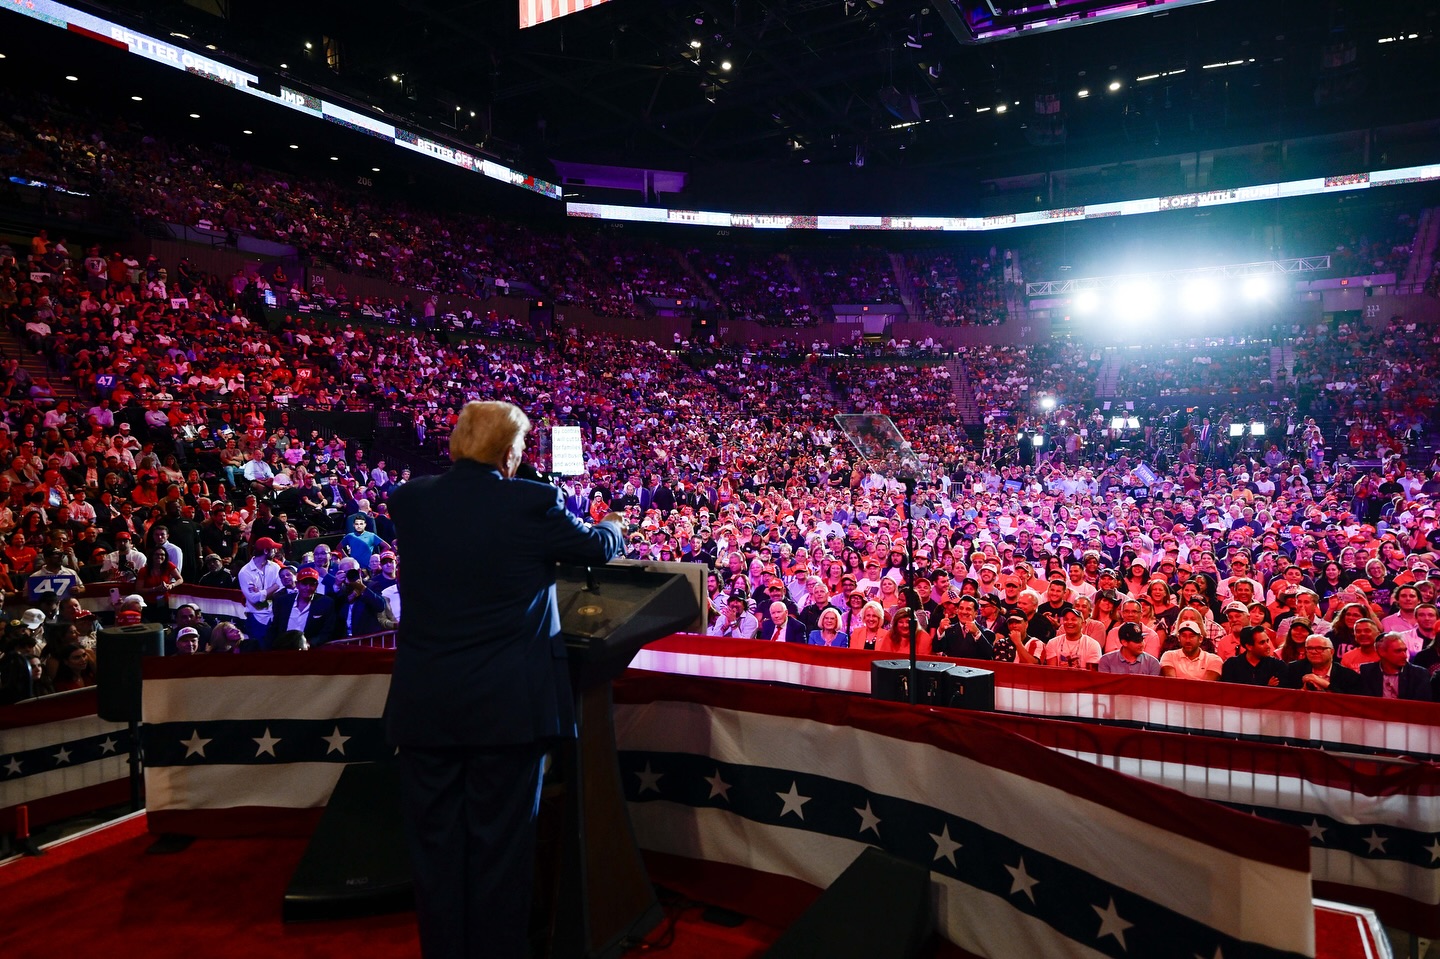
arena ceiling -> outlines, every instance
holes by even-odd
[[[1290,135],[1365,119],[1434,114],[1436,5],[1422,0],[1218,0],[1092,25],[981,44],[965,43],[937,5],[970,0],[618,0],[525,30],[518,29],[517,0],[188,0],[128,0],[121,8],[268,63],[286,63],[290,74],[454,130],[457,135],[516,155],[679,168],[770,159],[891,167],[954,163],[1031,151],[1164,150],[1169,152]],[[198,11],[202,5],[226,11],[226,19]]]

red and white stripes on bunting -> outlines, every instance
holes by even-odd
[[[1440,937],[1440,768],[1433,764],[1336,754],[1319,750],[1018,717],[993,715],[986,721],[1061,753],[1241,811],[1303,828],[1309,836],[1312,874],[1319,894],[1372,908],[1389,924],[1429,937]]]
[[[1312,956],[1314,947],[1306,834],[1082,763],[990,726],[973,715],[786,689],[633,673],[616,685],[616,731],[631,817],[642,849],[742,868],[761,876],[785,876],[823,889],[869,844],[929,866],[937,888],[937,929],[949,942],[980,956]]]
[[[0,708],[0,832],[14,832],[17,807],[26,806],[31,828],[124,801],[129,794],[128,775],[129,734],[125,725],[103,721],[96,716],[96,689],[85,688]]]
[[[593,8],[608,0],[519,0],[519,11],[520,25],[522,29],[537,25],[586,9]]]
[[[994,670],[997,712],[1069,719],[1087,719],[1214,735],[1280,739],[1440,760],[1440,705],[1149,677],[1117,676],[1039,666],[969,661],[966,664]],[[854,650],[677,635],[650,644],[635,657],[634,667],[677,674],[771,682],[868,694],[870,662],[895,656]]]
[[[321,649],[303,654],[281,652],[232,657],[175,657],[147,660],[143,696],[146,795],[150,831],[212,836],[305,834],[328,799],[345,763],[374,760],[386,748],[379,723],[388,691],[393,655],[386,653]]]
[[[238,590],[207,587],[191,584],[183,584],[176,589],[152,596],[147,601],[163,603],[173,609],[185,603],[194,603],[206,617],[224,617],[241,620],[245,617],[245,608]],[[111,610],[110,592],[111,582],[85,587],[73,594],[83,608],[93,613]],[[131,587],[126,587],[123,592],[131,592]]]

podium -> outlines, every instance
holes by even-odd
[[[555,959],[608,959],[619,955],[627,938],[644,934],[663,917],[635,843],[620,779],[612,715],[611,684],[644,644],[686,627],[699,613],[697,596],[686,576],[618,566],[558,570],[557,598],[571,669],[579,736],[553,753],[560,777],[552,856],[540,852],[531,932],[543,955]],[[406,909],[413,901],[408,858],[402,835],[398,772],[393,761],[347,765],[304,855],[286,889],[283,908],[285,921],[350,918]],[[542,808],[542,838],[549,808]]]
[[[554,959],[609,959],[620,955],[629,939],[644,935],[664,917],[639,853],[625,803],[615,743],[611,681],[624,670],[641,647],[687,626],[699,613],[697,596],[685,576],[624,567],[561,568],[557,580],[557,596],[575,693],[578,739],[559,751],[562,780],[561,831],[552,862],[539,864],[554,869],[553,898],[545,914],[542,955]]]

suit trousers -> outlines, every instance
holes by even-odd
[[[400,748],[401,799],[414,880],[417,917],[424,959],[509,959],[529,956],[528,929],[536,850],[536,832],[545,742],[493,747]]]

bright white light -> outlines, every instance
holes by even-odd
[[[1079,293],[1075,299],[1074,305],[1077,313],[1082,314],[1092,314],[1100,307],[1100,296],[1095,290],[1084,290]]]
[[[68,81],[74,82],[78,81],[78,77],[73,75],[67,75],[63,78]]]
[[[1243,294],[1247,300],[1256,301],[1267,298],[1272,293],[1272,286],[1268,278],[1261,276],[1256,276],[1246,279],[1243,288]]]
[[[141,102],[143,101],[143,97],[139,95],[132,95],[132,101]]]
[[[1091,92],[1087,89],[1082,89],[1078,91],[1077,97],[1082,98],[1088,98]]]
[[[1118,91],[1121,87],[1121,82],[1117,80],[1111,82],[1107,88],[1112,92]]]
[[[253,131],[249,129],[245,129],[241,132],[246,135],[253,135]]]
[[[372,172],[380,172],[381,167],[380,169],[377,165],[376,167],[372,167]]]
[[[280,63],[279,65],[280,69],[288,69],[288,63]]]
[[[995,108],[997,113],[1003,113],[1007,112],[1008,108],[1007,104],[1000,104]]]
[[[1157,293],[1153,285],[1144,281],[1137,281],[1123,284],[1117,289],[1114,300],[1117,313],[1123,318],[1133,320],[1145,318],[1154,313],[1158,304]]]
[[[189,117],[193,119],[200,119],[200,114],[196,113],[189,113]]]
[[[1197,279],[1189,282],[1181,289],[1181,304],[1187,312],[1198,315],[1210,312],[1218,306],[1220,295],[1219,286],[1211,279]]]
[[[330,160],[334,161],[338,161],[340,157],[336,156],[332,156],[331,155]]]
[[[313,50],[313,43],[307,40],[304,45],[306,50]]]
[[[690,40],[690,47],[693,49],[699,49],[702,45],[702,41],[698,40]]]
[[[1047,411],[1053,410],[1057,405],[1054,397],[1049,396],[1041,397],[1040,406],[1042,410]]]
[[[390,78],[392,82],[399,82],[400,78],[398,74],[391,74]]]
[[[720,69],[723,71],[730,71],[732,68],[732,63],[727,60],[720,63]]]
[[[300,147],[296,144],[289,144],[289,148],[293,150],[298,150],[299,148]]]

